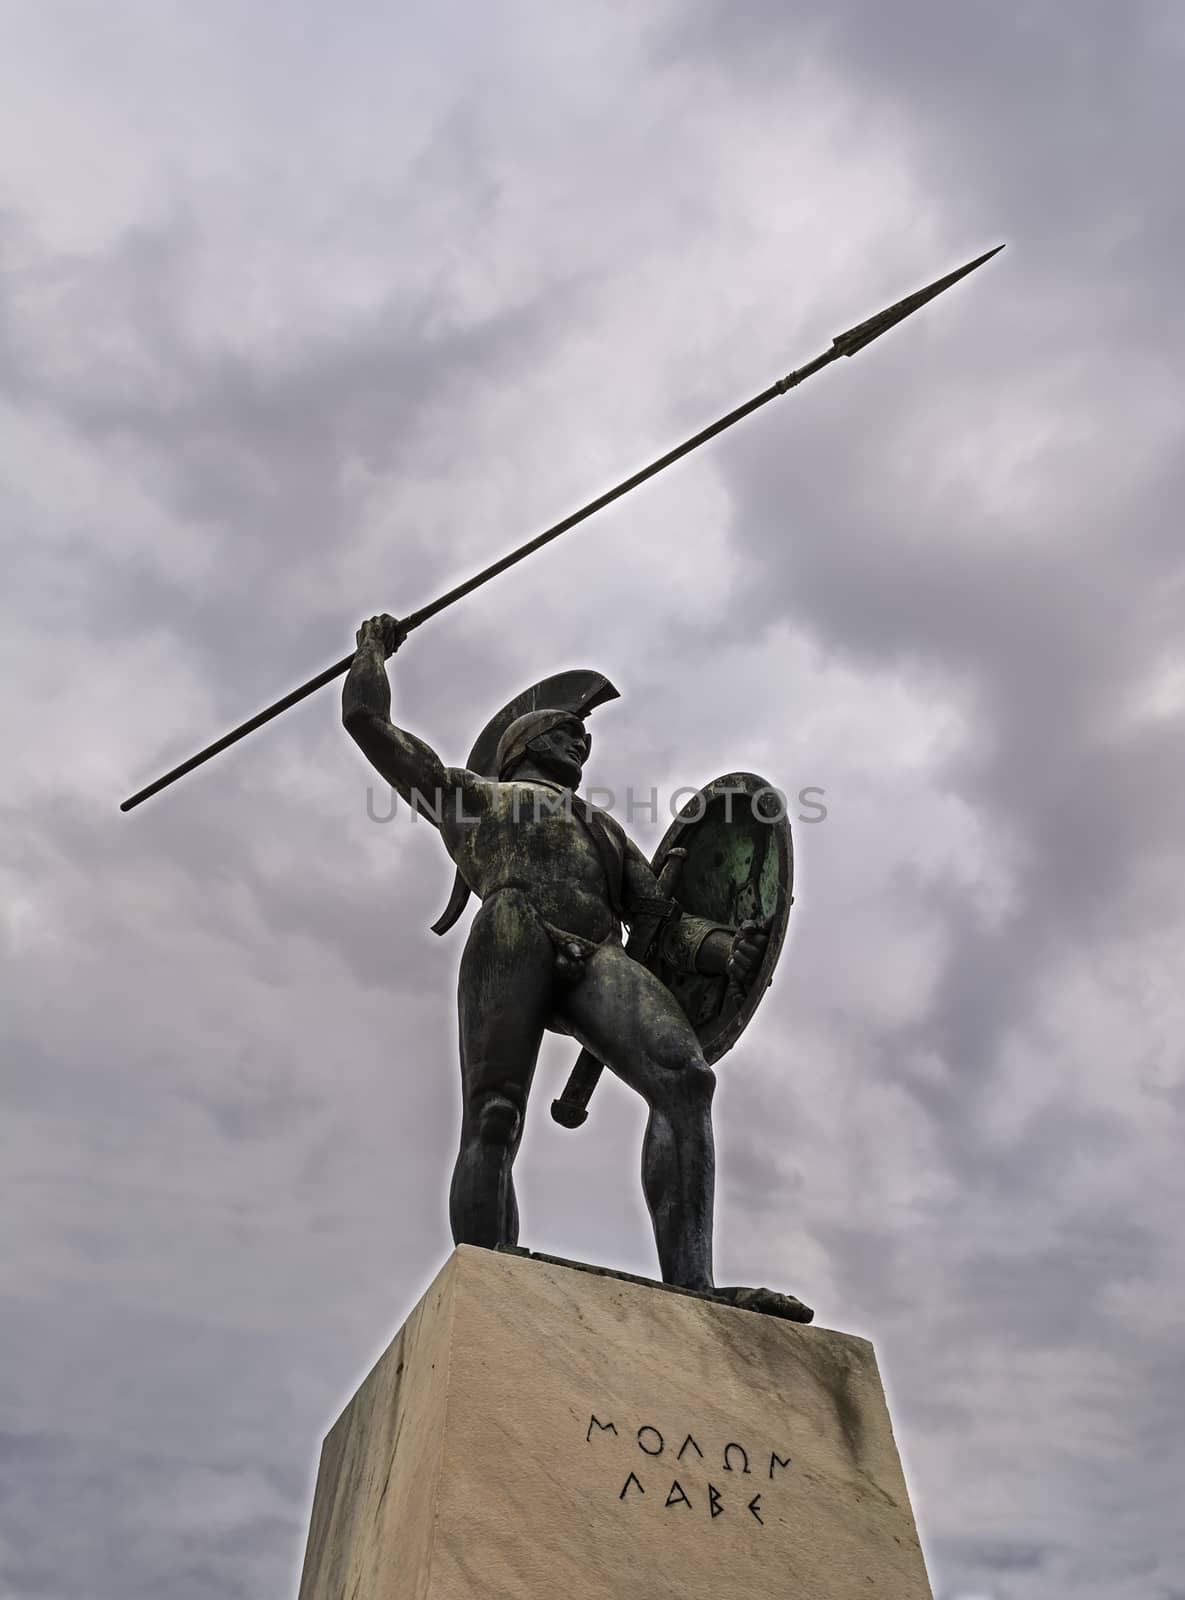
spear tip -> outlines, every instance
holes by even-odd
[[[998,254],[1006,246],[1002,243],[966,264],[834,338],[832,355],[851,356],[942,292]]]

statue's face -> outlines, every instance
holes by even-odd
[[[591,739],[582,722],[574,718],[531,741],[527,748],[530,762],[547,776],[567,787],[575,788],[579,782],[591,748]]]

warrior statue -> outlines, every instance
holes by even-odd
[[[712,1273],[712,1065],[737,1040],[772,977],[791,902],[792,854],[786,814],[767,804],[777,792],[752,773],[733,773],[708,785],[679,813],[649,864],[613,819],[577,795],[590,744],[584,717],[617,690],[596,672],[569,671],[541,681],[503,708],[482,731],[464,768],[447,767],[426,743],[392,724],[385,661],[415,628],[842,356],[849,358],[999,252],[1001,245],[833,338],[829,349],[400,622],[385,614],[365,621],[356,636],[357,649],[121,802],[127,812],[344,673],[344,724],[368,759],[401,797],[436,824],[457,871],[452,899],[434,931],[451,928],[472,891],[482,900],[462,957],[459,1000],[463,1102],[461,1146],[451,1188],[450,1211],[454,1240],[494,1248],[516,1248],[518,1225],[512,1170],[543,1031],[566,1033],[584,1047],[552,1116],[576,1128],[604,1064],[640,1093],[650,1108],[643,1152],[643,1181],[665,1283],[804,1322],[813,1314],[795,1298],[759,1289],[717,1289]]]
[[[664,1282],[802,1321],[812,1313],[794,1297],[765,1290],[717,1289],[712,1264],[714,1158],[711,1108],[715,1079],[703,1038],[716,1037],[716,1056],[736,1037],[769,978],[772,921],[784,920],[789,894],[741,841],[745,876],[773,885],[775,917],[747,916],[735,926],[698,914],[668,891],[689,851],[666,847],[660,876],[612,817],[576,794],[590,750],[585,714],[618,692],[597,673],[571,672],[547,679],[503,709],[479,739],[467,767],[447,767],[429,745],[390,721],[391,697],[385,662],[402,641],[397,621],[386,614],[363,622],[343,692],[343,724],[373,766],[403,800],[436,825],[458,872],[452,903],[435,931],[451,927],[471,890],[481,901],[461,959],[459,1013],[463,1108],[460,1148],[449,1194],[453,1241],[498,1249],[517,1245],[519,1221],[512,1174],[543,1031],[567,1034],[585,1048],[572,1083],[583,1074],[585,1094],[571,1088],[552,1113],[572,1127],[584,1119],[583,1103],[603,1063],[647,1101],[649,1113],[642,1154],[642,1179]],[[713,848],[704,881],[719,879],[726,852]],[[758,897],[749,899],[753,912],[768,909]]]

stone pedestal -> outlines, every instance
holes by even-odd
[[[456,1250],[325,1439],[299,1600],[724,1600],[792,1596],[821,1600],[931,1600],[926,1574],[871,1345],[864,1339],[719,1305],[655,1285],[535,1258],[462,1247]]]

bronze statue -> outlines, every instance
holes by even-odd
[[[577,796],[591,741],[580,708],[541,705],[501,721],[491,774],[446,765],[426,743],[392,723],[386,661],[402,641],[396,619],[383,615],[363,622],[343,692],[343,723],[372,765],[403,799],[435,824],[457,868],[459,889],[437,931],[454,921],[469,889],[481,899],[460,964],[459,1009],[463,1110],[460,1149],[449,1194],[453,1240],[493,1248],[517,1245],[519,1223],[512,1172],[543,1031],[569,1034],[645,1099],[650,1111],[642,1154],[643,1183],[664,1282],[808,1321],[812,1313],[796,1299],[765,1291],[716,1289],[712,1265],[714,1158],[711,1107],[715,1078],[694,1025],[675,995],[634,952],[639,929],[664,963],[727,985],[734,1013],[766,963],[770,926],[752,917],[733,928],[685,913],[614,819]],[[574,702],[586,709],[617,692],[594,674],[569,674],[584,691]],[[621,922],[631,923],[630,947],[622,945]]]
[[[589,745],[583,718],[615,689],[595,673],[565,673],[532,688],[487,728],[482,760],[448,769],[426,744],[392,724],[385,661],[415,628],[842,356],[852,356],[1003,249],[1001,245],[833,338],[830,348],[435,600],[402,618],[373,617],[357,631],[357,649],[124,800],[120,810],[131,810],[344,673],[344,724],[378,772],[436,825],[459,871],[453,897],[436,931],[452,926],[472,889],[483,901],[470,932],[461,968],[460,1009],[464,1115],[450,1208],[455,1240],[512,1248],[519,1229],[511,1173],[539,1045],[547,1028],[570,1035],[584,1046],[567,1088],[551,1109],[558,1122],[577,1127],[603,1062],[643,1095],[651,1109],[643,1153],[643,1179],[665,1282],[804,1321],[813,1314],[800,1301],[764,1290],[715,1289],[712,1272],[713,1143],[710,1110],[714,1081],[711,1066],[745,1027],[778,957],[790,898],[789,828],[762,827],[762,799],[775,792],[752,774],[730,774],[702,792],[710,821],[679,817],[650,864],[617,825],[576,795]],[[737,793],[749,801],[748,826],[732,827],[729,806]]]

